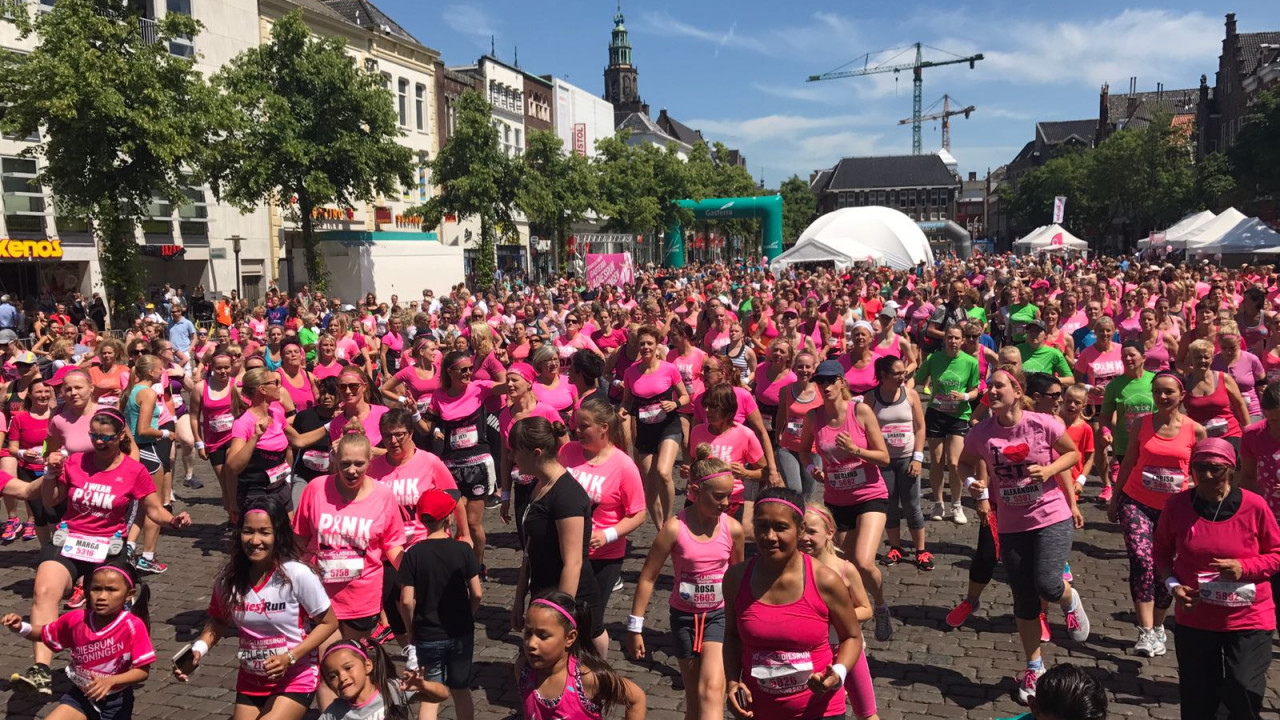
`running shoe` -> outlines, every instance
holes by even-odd
[[[168,565],[153,558],[149,559],[139,553],[134,560],[133,564],[136,570],[141,573],[154,574],[163,574],[167,569]]]
[[[1051,631],[1045,613],[1040,613],[1039,617],[1040,633],[1040,641],[1043,643],[1048,643],[1051,639]]]
[[[884,566],[889,567],[895,566],[903,560],[903,554],[900,548],[895,546],[891,546],[887,553],[880,559],[879,563]]]
[[[934,568],[933,554],[926,550],[922,550],[917,552],[915,560],[918,569],[925,571],[932,571]]]
[[[369,638],[380,645],[384,645],[394,639],[394,632],[389,626],[379,623],[374,629]]]
[[[403,648],[402,653],[405,658],[405,670],[408,672],[413,672],[417,670],[419,666],[415,645],[409,644]]]
[[[620,576],[615,582],[612,587],[611,592],[620,592],[623,588],[623,582]]]
[[[66,609],[73,610],[84,607],[87,602],[87,597],[84,592],[82,584],[76,584],[73,588],[70,598],[66,602]]]
[[[967,518],[960,502],[956,502],[952,504],[950,516],[954,524],[963,525],[967,523]]]
[[[203,483],[193,475],[189,475],[183,480],[183,485],[189,489],[198,490],[204,487]]]
[[[932,520],[939,520],[943,519],[945,509],[943,503],[939,502],[935,502],[929,514],[929,518]]]
[[[22,540],[29,541],[37,538],[35,526],[33,521],[27,521],[25,524],[23,529]]]
[[[50,670],[44,666],[34,664],[22,673],[13,673],[10,678],[10,683],[40,695],[52,696],[52,682]]]
[[[481,564],[479,576],[482,582],[488,582],[489,578],[487,571],[487,567],[485,564]]]
[[[1108,485],[1103,488],[1098,497],[1099,501],[1104,502],[1110,502],[1112,498],[1113,494],[1112,486]]]
[[[1138,627],[1138,639],[1133,648],[1134,654],[1140,656],[1151,658],[1164,653],[1165,649],[1162,645],[1158,654],[1156,650],[1157,638],[1154,628],[1150,628]]]
[[[501,499],[497,494],[487,496],[485,502],[485,507],[488,509],[494,509],[500,507],[501,503]]]
[[[1166,646],[1167,640],[1165,628],[1161,625],[1154,628],[1156,636],[1157,642],[1158,653],[1162,655],[1166,652],[1167,648]]]
[[[875,637],[878,642],[886,642],[890,640],[893,634],[893,630],[890,611],[888,605],[879,605],[874,608],[873,613],[875,628]]]
[[[1025,671],[1018,676],[1018,688],[1017,695],[1019,703],[1023,705],[1029,705],[1029,698],[1036,696],[1036,686],[1038,677],[1044,674],[1045,670],[1043,669],[1036,670],[1028,667]]]
[[[1073,581],[1073,577],[1070,566],[1069,562],[1065,563],[1062,575],[1064,582],[1069,583]]]
[[[1083,642],[1088,639],[1091,627],[1090,621],[1077,591],[1072,587],[1072,609],[1065,611],[1067,629],[1072,641]]]
[[[17,517],[10,517],[5,524],[1,533],[0,531],[0,541],[7,543],[13,542],[17,538],[23,527],[23,522]]]
[[[953,628],[960,628],[978,606],[976,602],[971,603],[969,599],[966,598],[946,615],[946,621],[949,626]]]

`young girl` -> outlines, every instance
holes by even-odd
[[[55,652],[65,649],[70,651],[72,663],[65,669],[72,686],[49,716],[53,720],[83,720],[87,718],[100,718],[104,720],[129,720],[132,716],[134,701],[133,687],[145,681],[149,675],[149,665],[156,660],[148,630],[147,602],[149,593],[145,585],[138,585],[132,571],[124,566],[100,565],[92,572],[88,581],[89,606],[67,612],[46,626],[32,625],[13,613],[6,614],[0,623],[34,642],[42,642]],[[125,609],[125,604],[132,596],[132,611]]]
[[[872,605],[861,580],[861,576],[854,564],[840,557],[838,549],[834,542],[836,524],[831,512],[825,505],[808,503],[805,508],[803,533],[800,538],[800,549],[836,573],[848,588],[858,624],[872,618]],[[864,652],[859,655],[856,663],[849,671],[849,677],[845,686],[855,716],[862,720],[878,718],[874,691],[867,661]],[[835,629],[832,625],[829,633],[833,648],[837,645]],[[854,626],[854,632],[861,634],[860,624]]]
[[[521,705],[525,720],[598,720],[608,715],[614,707],[624,706],[626,720],[641,720],[646,717],[646,699],[643,691],[634,683],[618,674],[596,655],[592,642],[579,642],[579,625],[591,625],[591,611],[585,606],[579,607],[569,595],[551,589],[541,594],[530,603],[523,622],[523,653],[518,657],[515,669],[521,696]]]
[[[416,673],[407,672],[403,683],[397,682],[395,668],[390,658],[379,644],[366,638],[355,640],[345,640],[332,644],[321,657],[321,674],[329,690],[336,696],[319,716],[319,720],[410,720],[409,704],[404,695],[405,690],[417,691],[419,699],[438,703],[448,697],[448,690],[441,684],[424,680]]]
[[[1093,467],[1094,461],[1094,438],[1093,429],[1084,418],[1084,410],[1088,401],[1088,390],[1083,384],[1068,385],[1064,390],[1062,405],[1059,415],[1066,427],[1067,433],[1073,440],[1081,457],[1071,472],[1076,488],[1077,497],[1079,496]]]
[[[697,458],[691,469],[687,492],[690,502],[686,508],[666,522],[653,544],[639,578],[628,626],[630,653],[638,660],[647,656],[643,635],[643,616],[660,572],[668,556],[672,558],[675,591],[670,594],[671,628],[686,695],[686,720],[721,720],[723,713],[725,683],[721,650],[724,630],[724,602],[721,587],[723,576],[729,565],[743,561],[745,536],[742,526],[727,514],[735,480],[728,464],[714,456],[710,444],[697,446]]]

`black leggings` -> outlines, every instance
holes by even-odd
[[[991,582],[998,559],[995,540],[989,524],[984,521],[979,523],[978,543],[974,550],[969,571],[969,582],[985,585]]]
[[[1272,633],[1264,630],[1210,631],[1179,625],[1175,630],[1182,718],[1216,718],[1220,705],[1226,706],[1230,720],[1249,720],[1261,717],[1272,650]]]

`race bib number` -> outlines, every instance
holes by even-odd
[[[961,401],[952,397],[949,392],[945,392],[933,396],[931,402],[933,408],[940,411],[948,413],[954,413],[959,410]]]
[[[97,404],[104,407],[117,408],[119,404],[119,397],[114,395],[109,395],[101,397],[97,400]]]
[[[773,695],[791,695],[804,689],[809,678],[815,672],[811,654],[804,652],[756,652],[752,654],[750,672],[761,691]]]
[[[235,419],[231,413],[222,413],[211,418],[209,422],[210,428],[217,432],[227,432],[231,430]]]
[[[679,582],[677,589],[681,600],[702,612],[720,609],[724,604],[722,586],[723,574],[714,574],[695,577]]]
[[[466,449],[474,447],[478,444],[479,434],[476,425],[470,425],[462,427],[453,428],[450,438],[450,444],[453,449]]]
[[[73,665],[68,665],[65,669],[65,673],[68,678],[74,685],[82,690],[86,690],[96,679],[109,676],[109,674],[95,671],[89,668]]]
[[[287,651],[287,639],[282,636],[253,637],[242,637],[237,655],[241,669],[245,672],[254,675],[264,677],[268,674],[264,664],[268,658]]]
[[[896,448],[900,449],[910,447],[914,445],[914,435],[913,426],[908,423],[901,423],[899,424],[889,424],[882,426],[882,433],[887,445],[892,448]]]
[[[310,449],[303,452],[302,463],[304,467],[316,472],[328,472],[330,465],[330,452]]]
[[[1249,607],[1255,602],[1257,589],[1254,583],[1221,579],[1219,574],[1211,573],[1198,573],[1200,596],[1203,601],[1210,604],[1223,607]]]
[[[98,564],[104,562],[109,553],[110,538],[86,536],[68,535],[67,540],[60,552],[62,556],[72,560]]]
[[[266,471],[269,486],[274,487],[291,482],[292,476],[292,472],[290,466],[285,462]]]
[[[418,413],[424,415],[428,412],[431,403],[430,398],[425,399],[417,401],[416,406]]]
[[[804,419],[802,418],[789,419],[786,426],[786,433],[796,438],[800,438],[802,431]]]
[[[1224,436],[1227,432],[1228,428],[1228,424],[1226,420],[1220,418],[1216,418],[1208,421],[1204,426],[1208,437],[1217,437]]]
[[[1178,468],[1169,468],[1148,466],[1143,468],[1141,472],[1143,486],[1150,491],[1165,494],[1174,494],[1183,490],[1186,483],[1186,476]]]
[[[1031,506],[1043,495],[1043,484],[1028,477],[1009,484],[1002,484],[1000,488],[1000,502],[1013,506]]]
[[[639,407],[638,416],[641,423],[648,424],[654,424],[659,423],[666,419],[667,415],[660,402],[646,405]]]
[[[867,481],[866,469],[860,465],[858,466],[844,466],[832,469],[826,476],[828,488],[834,490],[853,490],[864,485]]]
[[[328,548],[320,551],[317,560],[317,564],[320,571],[322,582],[331,584],[350,582],[359,578],[362,574],[365,562],[364,555],[359,551],[347,548]]]

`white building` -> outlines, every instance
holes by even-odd
[[[614,135],[614,108],[611,103],[561,79],[547,76],[554,84],[554,123],[556,134],[562,141],[566,150],[591,158],[596,158],[596,141]]]

